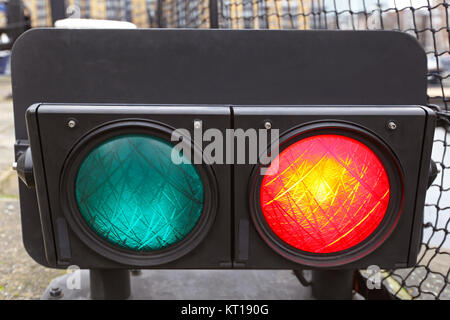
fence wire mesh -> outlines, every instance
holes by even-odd
[[[440,171],[435,181],[428,191],[426,200],[422,248],[415,268],[383,271],[383,282],[393,295],[402,299],[450,299],[450,286],[449,282],[450,268],[450,155],[448,149],[450,142],[450,105],[450,32],[449,1],[445,0],[271,0],[66,0],[67,14],[73,17],[131,21],[139,27],[184,28],[276,29],[398,30],[415,36],[425,50],[428,58],[428,103],[439,107],[439,126],[436,130],[432,158],[438,165]],[[30,13],[33,26],[47,26],[51,25],[49,0],[24,0]]]

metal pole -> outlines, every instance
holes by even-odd
[[[7,4],[7,22],[9,30],[8,35],[11,39],[11,46],[14,41],[25,31],[25,22],[23,10],[23,6],[20,0],[10,0]]]
[[[312,293],[314,298],[321,300],[352,300],[353,282],[353,270],[313,270],[312,273]]]
[[[91,299],[98,300],[123,300],[129,298],[131,293],[130,278],[130,274],[129,270],[124,270],[122,269],[118,270],[114,269],[110,270],[106,269],[90,269],[90,287]]]
[[[163,0],[158,0],[157,3],[156,21],[158,26],[158,28],[163,28],[165,27],[165,23],[163,15]]]
[[[66,10],[65,1],[57,0],[51,0],[51,4],[50,2],[51,8],[52,22],[54,26],[55,21],[66,18]]]
[[[209,5],[210,23],[210,28],[219,28],[218,15],[218,0],[209,0]]]

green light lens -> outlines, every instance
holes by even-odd
[[[174,164],[171,159],[173,145],[166,141],[152,136],[140,134],[129,134],[115,137],[105,141],[94,148],[83,161],[79,169],[75,186],[75,195],[79,210],[90,228],[107,241],[120,247],[136,251],[152,251],[162,249],[180,241],[194,228],[202,212],[204,191],[201,179],[196,169],[187,159],[181,164]]]

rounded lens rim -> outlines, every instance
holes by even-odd
[[[314,267],[333,267],[345,265],[358,260],[368,255],[381,245],[386,240],[396,227],[402,212],[404,196],[403,172],[398,160],[394,153],[383,140],[367,129],[350,122],[330,121],[318,121],[309,123],[291,129],[280,136],[278,154],[293,144],[306,138],[319,135],[332,134],[345,136],[360,142],[369,148],[379,159],[387,173],[390,189],[390,196],[389,203],[383,218],[377,227],[369,236],[359,243],[344,250],[327,253],[315,253],[301,250],[288,244],[278,237],[268,224],[262,211],[260,200],[261,185],[264,175],[259,174],[261,169],[269,167],[272,162],[266,165],[256,165],[253,169],[249,186],[250,214],[256,230],[266,244],[277,253],[289,260],[299,264]],[[267,151],[272,147],[268,146]]]
[[[114,137],[130,134],[141,134],[159,138],[173,145],[182,144],[191,150],[194,157],[201,155],[201,149],[197,146],[189,138],[184,136],[178,141],[171,141],[172,134],[175,129],[161,123],[139,119],[129,119],[109,122],[90,131],[75,143],[65,161],[60,180],[60,202],[63,213],[69,225],[81,241],[98,253],[106,258],[126,265],[145,266],[153,266],[171,262],[184,256],[200,244],[209,232],[215,220],[217,208],[218,190],[216,177],[212,168],[203,162],[202,164],[191,163],[195,168],[203,185],[203,208],[195,225],[187,235],[179,241],[164,248],[152,251],[136,251],[118,246],[104,239],[91,228],[85,220],[79,209],[75,194],[76,180],[79,168],[87,155],[102,143]]]

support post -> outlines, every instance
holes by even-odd
[[[65,1],[57,0],[51,0],[50,4],[51,6],[51,8],[52,22],[54,26],[55,21],[66,18],[66,10]]]
[[[218,16],[218,0],[209,0],[209,6],[210,24],[210,28],[214,29],[219,27]]]
[[[22,2],[19,0],[9,0],[7,3],[7,23],[8,31],[7,33],[11,40],[10,44],[11,48],[14,42],[25,30],[25,22],[23,9],[24,9]]]
[[[96,300],[123,300],[129,298],[131,293],[130,278],[130,274],[129,270],[118,270],[114,269],[110,270],[106,269],[90,269],[90,291],[91,299]]]
[[[353,282],[353,270],[313,270],[312,273],[312,294],[314,298],[321,300],[352,300]]]
[[[163,15],[163,0],[158,0],[157,2],[156,19],[157,24],[158,28],[164,28],[166,27],[165,22]]]

